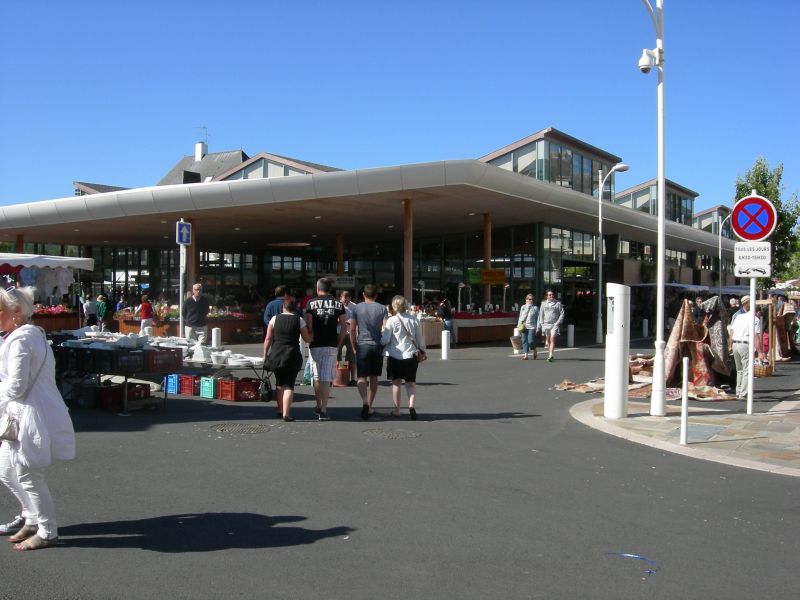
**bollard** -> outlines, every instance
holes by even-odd
[[[450,339],[450,332],[444,329],[441,334],[441,360],[448,360],[449,355]]]
[[[680,443],[682,445],[687,445],[688,427],[688,389],[689,367],[689,358],[685,356],[682,360],[682,397],[681,420]]]
[[[645,317],[642,322],[642,337],[645,338],[649,337],[649,320]]]
[[[513,354],[518,355],[521,351],[521,338],[520,333],[516,327],[512,330],[511,338],[512,342]],[[515,343],[514,338],[518,338]]]
[[[628,389],[629,367],[630,333],[630,288],[620,284],[607,284],[606,289],[607,304],[606,317],[605,377],[604,408],[604,418],[609,419],[620,419],[628,416]]]
[[[212,328],[212,342],[211,346],[214,348],[222,348],[221,335],[221,328]]]
[[[574,347],[574,325],[570,323],[567,327],[567,347],[571,347],[570,348]]]

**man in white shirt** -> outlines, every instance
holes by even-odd
[[[743,296],[741,300],[741,310],[734,315],[730,328],[732,344],[732,351],[737,372],[736,395],[739,400],[747,400],[749,371],[751,367],[752,357],[749,350],[750,330],[750,319],[754,318],[750,308],[750,296]],[[760,340],[760,331],[759,322],[756,320],[756,341]]]

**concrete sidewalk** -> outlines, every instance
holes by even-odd
[[[689,420],[686,446],[680,444],[680,406],[667,405],[667,417],[654,417],[649,415],[649,402],[629,402],[629,413],[627,418],[612,420],[603,417],[603,398],[586,401],[573,406],[570,412],[574,418],[593,428],[630,441],[695,458],[784,475],[800,476],[800,401],[783,401],[765,412],[748,415],[743,412],[711,407],[690,406]]]

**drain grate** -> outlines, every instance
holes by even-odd
[[[365,436],[375,439],[389,439],[393,440],[404,439],[408,439],[420,437],[420,434],[412,431],[395,429],[391,430],[379,429],[370,429],[363,432]]]
[[[262,424],[238,423],[223,423],[211,426],[211,429],[217,432],[223,433],[244,434],[253,434],[269,432],[272,428],[268,425]]]

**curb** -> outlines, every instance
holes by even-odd
[[[732,457],[710,450],[698,448],[693,448],[691,443],[684,446],[655,437],[640,434],[625,428],[614,425],[614,421],[597,416],[592,412],[592,408],[605,400],[601,399],[592,399],[573,405],[570,409],[570,415],[580,422],[589,427],[620,438],[636,443],[692,458],[715,462],[737,467],[744,468],[782,475],[800,477],[800,468],[778,466],[758,461]],[[800,402],[792,401],[782,403],[769,412],[784,412],[788,410],[796,409]]]

